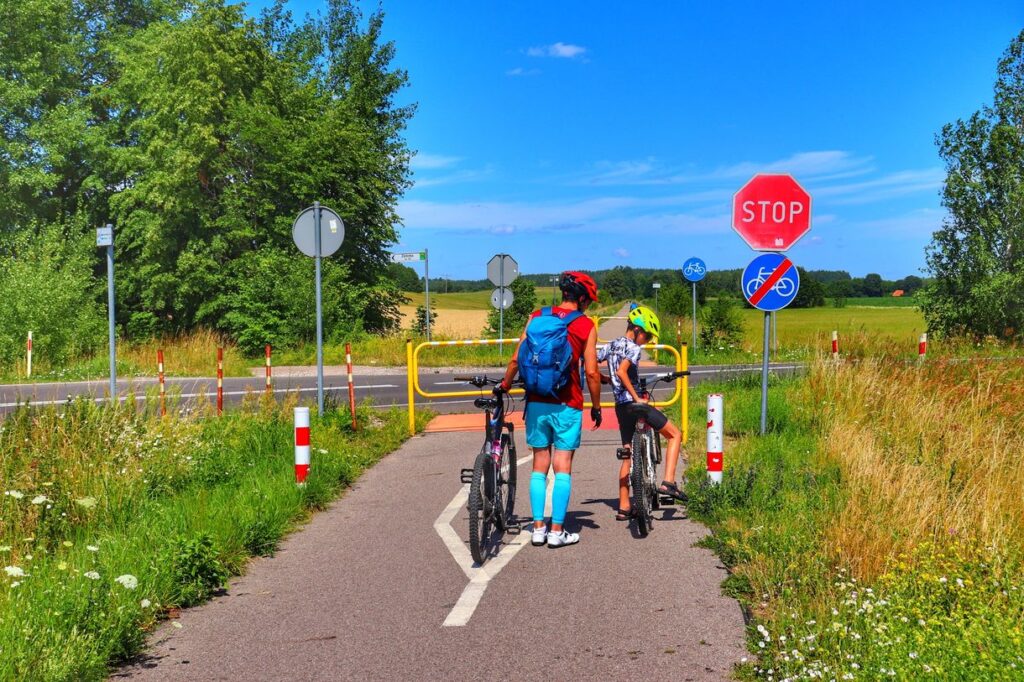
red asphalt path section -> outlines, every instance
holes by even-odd
[[[479,432],[417,435],[368,471],[338,501],[284,541],[274,557],[253,559],[245,576],[232,580],[226,591],[206,605],[183,611],[175,621],[161,625],[150,639],[147,654],[114,672],[114,679],[147,680],[576,680],[723,680],[745,655],[743,618],[738,603],[720,593],[726,571],[711,551],[694,546],[708,531],[687,518],[684,506],[668,506],[656,512],[653,532],[639,539],[629,524],[615,521],[618,434],[613,430],[586,431],[574,461],[572,498],[565,527],[582,535],[580,544],[556,549],[530,546],[526,535],[507,534],[497,554],[481,568],[459,564],[458,554],[467,555],[468,523],[459,469],[471,466],[483,438]],[[521,430],[516,430],[519,465],[516,513],[528,519],[530,464]],[[480,577],[490,578],[464,626],[443,625]],[[441,536],[447,527],[453,550]]]

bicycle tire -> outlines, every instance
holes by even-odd
[[[493,512],[493,506],[488,498],[486,487],[487,468],[494,468],[490,453],[485,450],[479,453],[475,461],[468,503],[469,519],[469,541],[471,554],[475,562],[482,565],[486,559],[490,541]]]
[[[648,429],[645,435],[649,455],[647,459],[647,481],[652,510],[657,510],[661,508],[660,494],[658,492],[658,483],[656,479],[657,465],[660,461],[660,439],[653,429]]]
[[[501,460],[499,466],[499,485],[504,503],[502,518],[502,529],[507,530],[514,520],[515,500],[517,480],[517,461],[514,443],[510,434],[502,435],[502,447]]]
[[[634,435],[632,446],[632,463],[630,475],[631,501],[633,512],[633,517],[640,537],[646,537],[651,529],[650,504],[648,493],[648,487],[646,483],[645,468],[644,438],[641,432],[637,431]]]

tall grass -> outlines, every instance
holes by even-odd
[[[346,412],[332,412],[312,422],[313,466],[304,489],[294,485],[291,402],[278,403],[262,397],[221,418],[192,417],[160,419],[152,409],[135,410],[133,402],[117,407],[99,406],[84,400],[37,411],[22,409],[9,416],[0,428],[0,612],[0,680],[103,679],[110,664],[139,650],[149,629],[175,607],[196,604],[210,597],[230,574],[241,573],[249,556],[272,554],[283,534],[312,510],[323,507],[364,468],[401,444],[407,433],[401,413],[370,413],[366,406],[359,418],[364,428],[353,434]]]

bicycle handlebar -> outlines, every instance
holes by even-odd
[[[480,388],[482,388],[488,385],[499,385],[502,381],[493,379],[486,376],[456,376],[452,378],[456,381],[464,381]],[[512,382],[512,387],[522,386],[522,381],[518,379]]]

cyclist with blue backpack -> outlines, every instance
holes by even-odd
[[[601,377],[597,360],[597,328],[584,312],[598,297],[597,285],[590,276],[580,272],[568,271],[562,274],[560,281],[563,302],[557,306],[545,307],[532,314],[509,363],[503,380],[495,391],[507,391],[518,372],[525,386],[527,405],[525,409],[526,441],[535,454],[530,484],[530,496],[533,519],[532,545],[559,547],[578,543],[580,534],[567,532],[563,527],[570,497],[572,457],[581,440],[583,413],[583,379],[580,374],[581,360],[592,403],[591,416],[597,428],[601,422]],[[548,470],[553,467],[555,473],[550,531],[545,524],[544,513]]]

